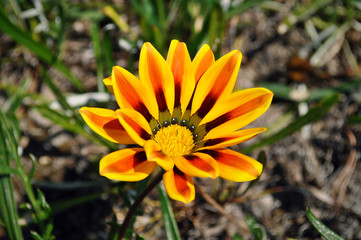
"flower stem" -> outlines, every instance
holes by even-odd
[[[133,216],[137,209],[140,204],[149,193],[162,181],[162,177],[164,172],[162,170],[156,177],[146,188],[138,197],[130,208],[124,220],[119,232],[118,239],[119,240],[123,239],[124,236],[127,228]]]

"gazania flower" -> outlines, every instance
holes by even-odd
[[[208,45],[203,46],[192,61],[184,43],[173,40],[170,46],[166,61],[150,43],[145,43],[141,49],[139,65],[139,79],[128,71],[118,66],[114,67],[111,77],[104,79],[104,83],[115,96],[119,109],[114,111],[108,109],[84,107],[80,109],[80,113],[91,129],[110,141],[121,144],[136,144],[140,147],[122,149],[106,155],[100,162],[100,174],[110,179],[124,181],[138,181],[144,179],[159,166],[164,170],[163,181],[168,195],[173,199],[188,203],[195,199],[195,192],[193,177],[219,177],[238,182],[253,180],[259,176],[262,170],[262,164],[247,156],[232,150],[225,148],[245,141],[266,130],[265,128],[240,129],[256,119],[267,110],[274,94],[265,88],[253,88],[231,93],[235,84],[241,61],[241,53],[235,50],[215,61],[213,53]]]

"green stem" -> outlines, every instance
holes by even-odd
[[[159,173],[152,183],[149,185],[147,187],[138,197],[130,208],[124,220],[119,232],[118,239],[119,240],[123,239],[124,236],[127,228],[133,216],[137,209],[140,204],[149,193],[162,181],[163,171],[160,173]]]
[[[12,149],[13,155],[14,153],[13,158],[15,161],[21,179],[24,185],[25,189],[26,192],[30,202],[33,207],[34,212],[40,228],[42,232],[43,233],[45,229],[44,224],[40,216],[41,212],[41,209],[38,202],[37,201],[32,188],[29,180],[18,153],[17,147],[18,147],[17,143],[17,139],[13,135],[8,132],[5,132],[5,136],[9,141],[9,148]],[[11,129],[11,126],[5,120],[6,120],[4,115],[1,117],[4,119],[5,126],[9,129]]]

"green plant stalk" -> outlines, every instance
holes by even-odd
[[[163,173],[163,171],[161,171],[156,177],[151,184],[147,186],[145,190],[140,194],[130,208],[127,214],[119,231],[118,240],[124,239],[123,238],[126,232],[127,228],[133,217],[133,216],[135,213],[140,204],[149,193],[162,181]]]
[[[90,34],[93,46],[93,47],[97,62],[97,82],[98,90],[99,92],[103,92],[105,91],[105,87],[102,80],[103,80],[104,76],[103,71],[104,67],[102,55],[102,52],[100,44],[99,29],[98,22],[93,21],[90,26]]]
[[[2,217],[9,235],[10,239],[23,239],[23,238],[20,225],[18,223],[18,214],[15,205],[15,200],[13,194],[13,187],[10,176],[1,176],[0,179],[0,195],[1,195],[0,199],[1,211]]]
[[[6,176],[0,175],[0,204],[1,214],[7,230],[9,235],[10,239],[23,239],[23,237],[20,226],[18,223],[18,215],[13,194],[13,188],[10,175],[4,175]],[[8,129],[3,129],[1,125],[0,138],[0,147],[1,145],[0,154],[0,161],[5,163],[6,166],[9,166],[10,162],[10,158],[9,153],[6,148],[6,142],[4,133]],[[2,121],[3,113],[4,112],[0,111],[1,119],[0,123]]]
[[[21,179],[30,202],[33,207],[34,212],[40,228],[43,234],[44,230],[45,232],[45,228],[41,215],[41,209],[39,204],[32,189],[31,184],[27,176],[24,168],[19,157],[16,144],[17,142],[14,136],[7,131],[5,131],[5,136],[4,134],[5,139],[9,139],[9,143],[8,146],[14,154],[14,156],[13,157],[17,166],[18,171],[20,175],[19,176]],[[5,115],[1,112],[0,111],[1,122],[3,122],[6,128],[10,130],[10,127],[6,120]]]
[[[157,190],[158,188],[158,195],[160,199],[161,205],[162,215],[164,226],[165,233],[168,239],[180,240],[181,238],[177,224],[177,223],[174,216],[173,210],[170,203],[168,196],[166,192],[162,187],[158,185]]]

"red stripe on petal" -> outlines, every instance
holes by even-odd
[[[142,148],[130,148],[126,149],[120,150],[110,153],[100,160],[99,170],[100,174],[111,179],[123,181],[139,181],[147,177],[157,166],[155,163],[147,161],[145,153]]]
[[[113,67],[112,76],[112,80],[114,93],[120,108],[132,108],[139,112],[144,116],[147,121],[151,121],[150,120],[152,116],[144,102],[146,100],[151,102],[151,99],[144,99],[147,94],[145,93],[147,90],[142,82],[141,82],[133,75],[124,69],[120,67],[116,66],[117,67]]]
[[[175,168],[168,171],[163,175],[163,181],[167,192],[170,198],[187,203],[191,202],[195,197],[195,190],[192,177],[185,174],[175,167]]]
[[[217,100],[217,96],[210,94],[204,99],[204,100],[202,104],[197,113],[197,115],[201,118],[208,114],[208,113],[213,107]]]
[[[129,136],[128,134],[120,123],[117,114],[112,110],[99,108],[83,107],[79,111],[84,120],[88,125],[91,129],[103,137],[109,140],[117,143],[126,144],[131,144],[135,143]]]
[[[231,93],[235,83],[239,69],[239,67],[241,60],[241,53],[235,50],[227,54],[218,60],[206,71],[198,82],[192,103],[192,114],[197,112],[198,115],[202,118],[208,114],[218,100],[223,98]]]
[[[141,138],[145,140],[149,140],[151,137],[151,135],[139,125],[137,121],[135,121],[131,118],[127,116],[123,115],[123,118],[128,124]]]
[[[258,177],[262,170],[262,164],[255,160],[243,154],[227,149],[219,149],[215,150],[207,150],[201,151],[208,154],[211,156],[217,161],[219,169],[219,176],[226,179],[233,181],[249,181],[254,179]]]
[[[143,146],[145,142],[151,138],[151,130],[149,124],[145,118],[138,112],[133,109],[121,109],[116,111],[119,117],[120,122],[131,138],[137,143],[141,146]]]
[[[272,93],[268,93],[257,97],[239,106],[231,111],[226,113],[222,115],[210,122],[206,124],[206,131],[208,132],[214,128],[232,119],[234,119],[250,112],[260,107],[273,95]]]
[[[150,43],[145,43],[142,48],[140,56],[139,68],[139,72],[140,80],[146,83],[153,91],[158,104],[158,108],[161,113],[168,110],[172,113],[174,108],[174,82],[173,75],[169,66],[162,56],[158,52]]]
[[[202,153],[193,153],[195,154],[184,156],[180,156],[174,159],[175,163],[175,164],[180,170],[188,175],[194,176],[197,177],[209,177],[216,178],[218,175],[218,169],[217,165],[215,161],[210,155]]]

